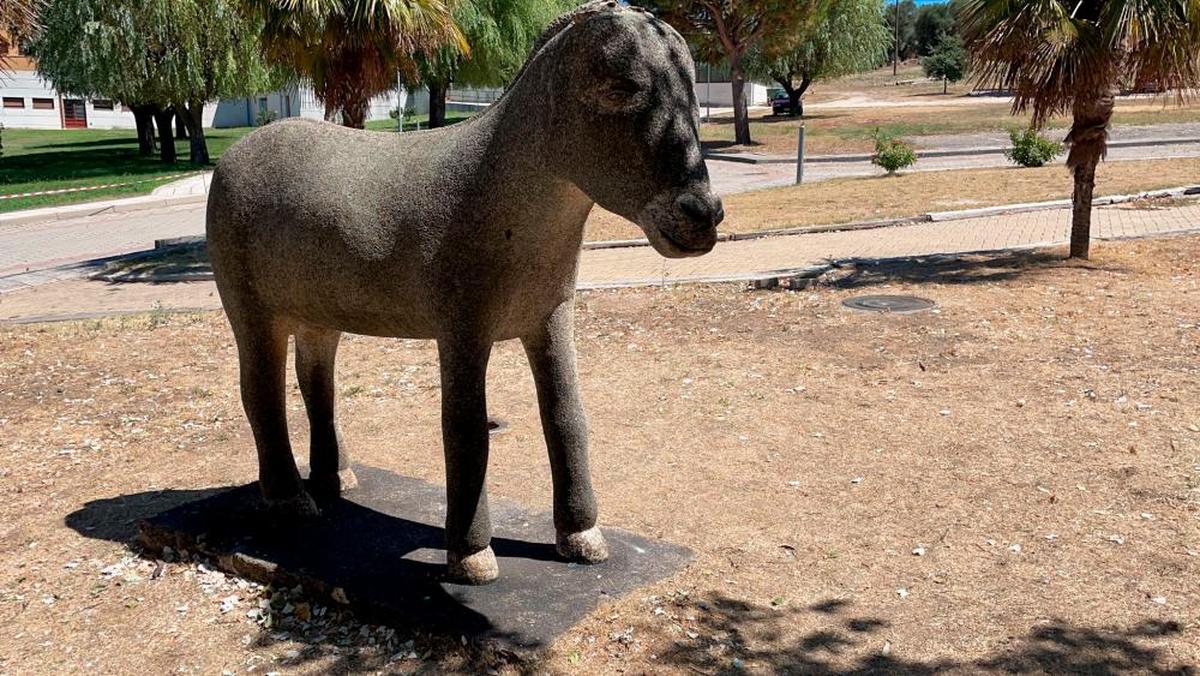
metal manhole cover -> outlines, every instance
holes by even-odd
[[[928,299],[912,296],[884,295],[872,295],[855,297],[844,300],[842,304],[846,307],[854,310],[902,314],[926,311],[936,307],[936,303]]]

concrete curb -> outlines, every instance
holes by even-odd
[[[97,215],[103,213],[125,213],[149,209],[181,205],[202,204],[207,201],[207,195],[161,196],[145,195],[143,196],[95,202],[91,202],[38,209],[18,211],[0,214],[0,227],[37,222],[53,221]]]
[[[705,153],[704,159],[747,164],[796,164],[795,156],[775,155],[756,155],[752,153],[722,153],[718,151]],[[1009,149],[1006,145],[955,149],[936,149],[916,150],[917,158],[965,157],[1002,154]],[[1120,141],[1108,142],[1108,148],[1154,147],[1176,145],[1200,144],[1200,138],[1190,137],[1179,138]],[[806,157],[805,164],[818,163],[845,163],[868,162],[872,159],[873,153],[856,154],[818,155]]]

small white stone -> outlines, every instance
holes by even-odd
[[[899,598],[903,599],[907,598],[910,594],[906,588],[900,588],[895,591],[899,597]]]
[[[926,552],[926,548],[922,546],[918,546],[911,551],[914,556],[924,556]]]

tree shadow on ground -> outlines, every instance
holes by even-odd
[[[128,283],[154,283],[188,281],[210,278],[212,271],[205,241],[191,243],[86,262],[81,267],[89,271],[89,277],[113,284]]]
[[[845,599],[832,599],[806,607],[778,608],[755,605],[718,594],[691,603],[686,612],[696,618],[695,633],[700,635],[690,642],[678,642],[660,657],[662,663],[704,674],[739,673],[745,670],[768,673],[838,675],[883,674],[907,676],[925,676],[948,673],[1067,674],[1113,675],[1131,673],[1170,674],[1194,674],[1195,666],[1174,663],[1168,650],[1144,643],[1182,635],[1182,628],[1177,622],[1146,620],[1126,628],[1092,628],[1075,626],[1057,619],[1039,625],[998,653],[974,660],[941,659],[925,661],[896,656],[879,633],[889,627],[888,620],[854,615]],[[794,638],[788,636],[787,628],[814,617],[826,627]]]
[[[1000,283],[1048,270],[1066,267],[1095,271],[1113,271],[1118,269],[1085,261],[1067,261],[1061,251],[1042,249],[886,258],[855,258],[836,261],[833,269],[822,278],[822,283],[840,289],[858,289],[893,283],[924,283],[954,285]]]

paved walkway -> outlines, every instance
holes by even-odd
[[[631,282],[656,283],[726,278],[754,273],[811,267],[827,261],[854,258],[883,258],[1048,246],[1068,242],[1071,209],[1056,209],[1013,214],[880,228],[718,243],[714,251],[703,257],[678,260],[664,260],[648,248],[613,249],[586,251],[581,263],[580,280],[584,286],[604,286]],[[1200,231],[1200,201],[1185,206],[1162,209],[1135,208],[1125,205],[1096,209],[1093,218],[1093,235],[1098,238],[1141,237]]]
[[[580,287],[590,288],[743,278],[819,266],[829,261],[856,258],[873,259],[1047,246],[1066,243],[1069,231],[1070,209],[1060,209],[860,230],[722,242],[706,257],[668,261],[648,247],[584,251],[581,262]],[[98,314],[144,311],[155,308],[215,309],[220,306],[212,281],[165,284],[122,283],[118,284],[75,279],[25,288],[0,295],[0,321],[77,317]],[[1149,237],[1200,231],[1200,201],[1158,210],[1121,205],[1096,209],[1094,216],[1094,235],[1099,238]]]

